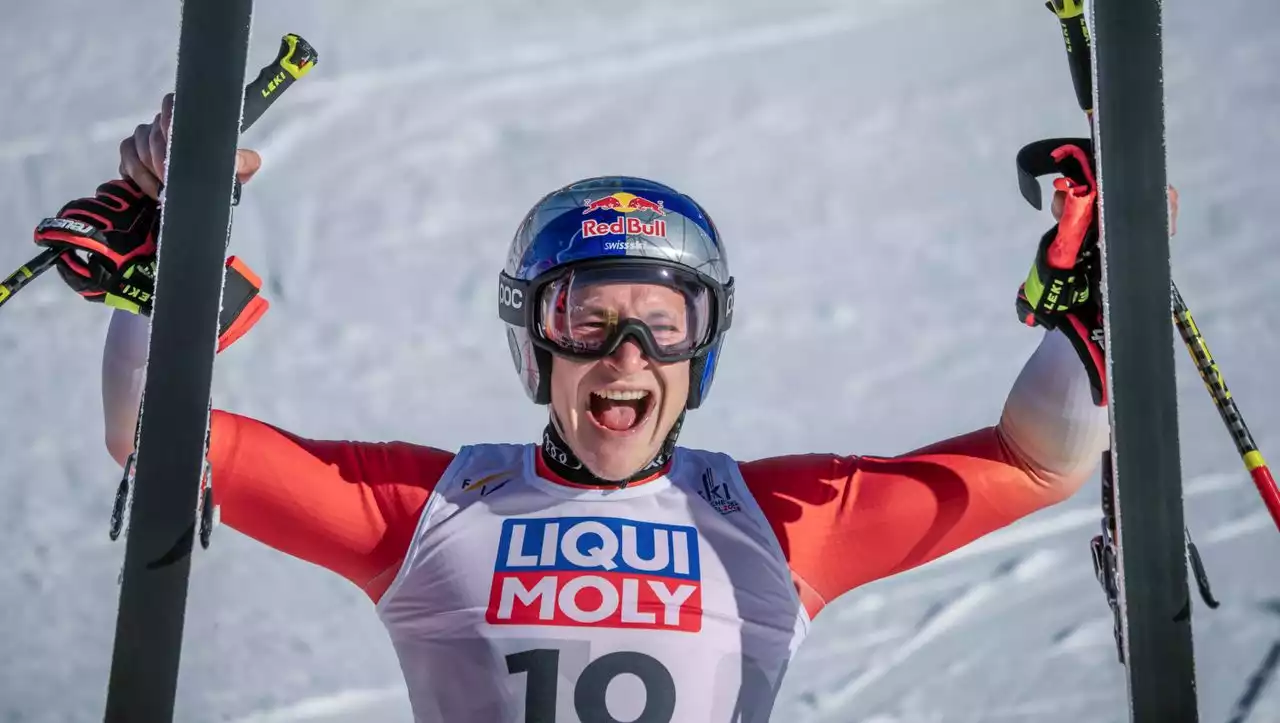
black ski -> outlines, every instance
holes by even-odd
[[[104,720],[109,723],[143,721],[169,722],[173,718],[195,519],[204,462],[208,409],[226,243],[228,239],[244,82],[253,0],[183,0],[169,160],[167,172],[145,392],[114,647]]]
[[[1195,684],[1174,368],[1164,110],[1162,67],[1162,25],[1160,0],[1100,0],[1092,4],[1092,64],[1094,72],[1094,130],[1099,189],[1101,242],[1112,431],[1112,471],[1114,479],[1115,548],[1118,552],[1118,604],[1123,626],[1123,649],[1132,723],[1194,723],[1198,718]]]
[[[168,723],[173,719],[190,565],[205,459],[212,366],[217,341],[225,256],[235,195],[234,158],[243,119],[250,124],[274,99],[279,83],[260,77],[251,88],[252,104],[246,101],[243,88],[252,14],[252,0],[183,0],[168,168],[166,178],[144,406],[139,425],[134,481],[114,647],[104,718],[108,723]]]

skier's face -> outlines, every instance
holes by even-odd
[[[551,366],[551,404],[560,422],[565,441],[592,474],[607,480],[618,480],[631,476],[656,456],[669,432],[681,413],[688,398],[690,361],[663,364],[650,360],[633,340],[627,339],[610,356],[594,361],[578,361],[556,356]],[[611,284],[598,286],[583,303],[594,304],[618,314],[614,318],[652,319],[662,309],[671,310],[673,316],[684,312],[685,299],[679,292],[654,284]],[[680,318],[663,317],[668,325],[679,325]]]

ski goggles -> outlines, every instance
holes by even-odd
[[[731,324],[733,294],[732,280],[726,287],[687,268],[658,260],[630,258],[625,263],[611,259],[574,265],[566,269],[556,269],[527,283],[501,273],[499,289],[499,316],[508,323],[526,328],[535,344],[558,355],[584,360],[595,360],[611,355],[626,339],[633,339],[650,359],[664,364],[692,358],[709,347]]]

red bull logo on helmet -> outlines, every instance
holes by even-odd
[[[582,626],[618,628],[640,628],[695,632],[701,629],[702,612],[697,530],[692,527],[601,517],[577,517],[569,518],[513,519],[504,520],[485,620],[492,625]]]
[[[626,215],[644,211],[650,215],[651,220],[646,222],[635,216],[619,216],[611,220],[583,220],[582,225],[582,237],[587,238],[608,235],[642,235],[666,238],[666,221],[659,217],[667,215],[662,201],[656,202],[630,193],[620,192],[597,199],[589,199],[584,202],[584,214],[605,210],[616,211]]]

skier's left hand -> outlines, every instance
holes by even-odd
[[[1062,176],[1053,182],[1056,190],[1050,207],[1057,224],[1043,235],[1029,274],[1017,293],[1016,306],[1019,317],[1027,326],[1039,326],[1060,331],[1069,339],[1088,372],[1095,404],[1103,406],[1107,405],[1105,343],[1102,308],[1100,301],[1101,272],[1099,263],[1096,185],[1083,150],[1073,146],[1058,150],[1063,158],[1074,154],[1085,172],[1083,182]],[[1169,207],[1171,236],[1176,230],[1177,190],[1169,186]]]
[[[1168,189],[1170,228],[1170,236],[1176,235],[1176,226],[1178,211],[1178,193],[1176,187],[1169,185]],[[1055,190],[1051,205],[1051,211],[1055,220],[1060,220],[1064,209],[1066,198],[1066,191]]]

